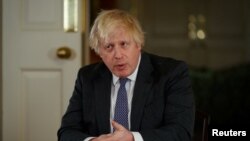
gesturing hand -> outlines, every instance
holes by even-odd
[[[114,121],[112,121],[112,125],[114,129],[114,133],[109,134],[105,134],[91,140],[92,141],[134,141],[133,134],[124,127],[118,123]]]

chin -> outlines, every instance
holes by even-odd
[[[123,73],[119,72],[121,73],[117,73],[115,74],[119,77],[126,77],[130,75],[127,73]]]

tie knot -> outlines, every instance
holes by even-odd
[[[127,82],[128,78],[120,78],[119,81],[121,86],[125,86],[126,82]]]

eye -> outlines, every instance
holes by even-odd
[[[113,49],[114,45],[112,44],[108,44],[104,46],[104,49],[108,51],[111,51]]]
[[[119,44],[123,47],[127,47],[129,45],[128,42],[124,41],[123,41]]]

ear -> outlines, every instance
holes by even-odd
[[[95,51],[96,55],[98,55],[101,59],[103,56],[102,51],[100,51],[99,47],[96,53]]]
[[[136,44],[139,51],[140,50],[142,49],[142,45],[138,43]]]

